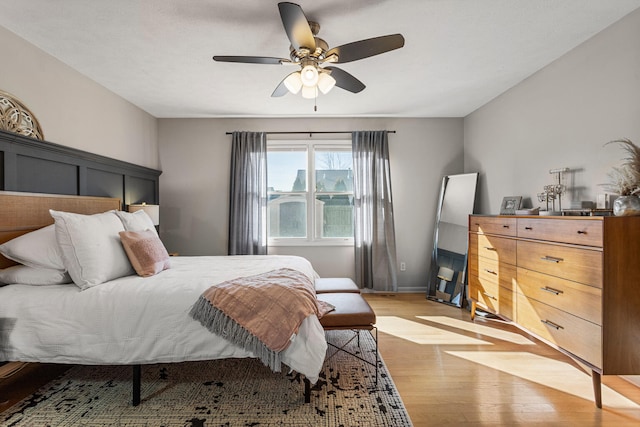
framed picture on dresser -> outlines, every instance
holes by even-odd
[[[503,198],[500,210],[500,215],[515,215],[516,210],[520,209],[522,198],[522,196],[507,196]]]

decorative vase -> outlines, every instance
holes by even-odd
[[[616,199],[613,204],[613,212],[615,216],[631,216],[640,215],[640,197],[633,195],[629,196],[621,196]]]

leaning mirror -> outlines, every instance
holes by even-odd
[[[428,284],[427,298],[461,307],[464,303],[465,295],[467,255],[468,227],[468,216],[473,213],[474,208],[478,173],[469,173],[468,174],[448,175],[443,178],[438,203]]]

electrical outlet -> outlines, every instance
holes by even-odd
[[[400,271],[406,271],[406,264],[405,262],[401,262],[400,265]]]

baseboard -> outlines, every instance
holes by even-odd
[[[392,294],[397,294],[420,293],[424,294],[426,299],[427,288],[419,287],[402,287],[395,291],[378,291],[371,289],[365,288],[361,289],[361,293]]]
[[[416,286],[418,287],[398,287],[397,293],[422,293],[426,296],[428,289],[427,287],[420,287]]]

